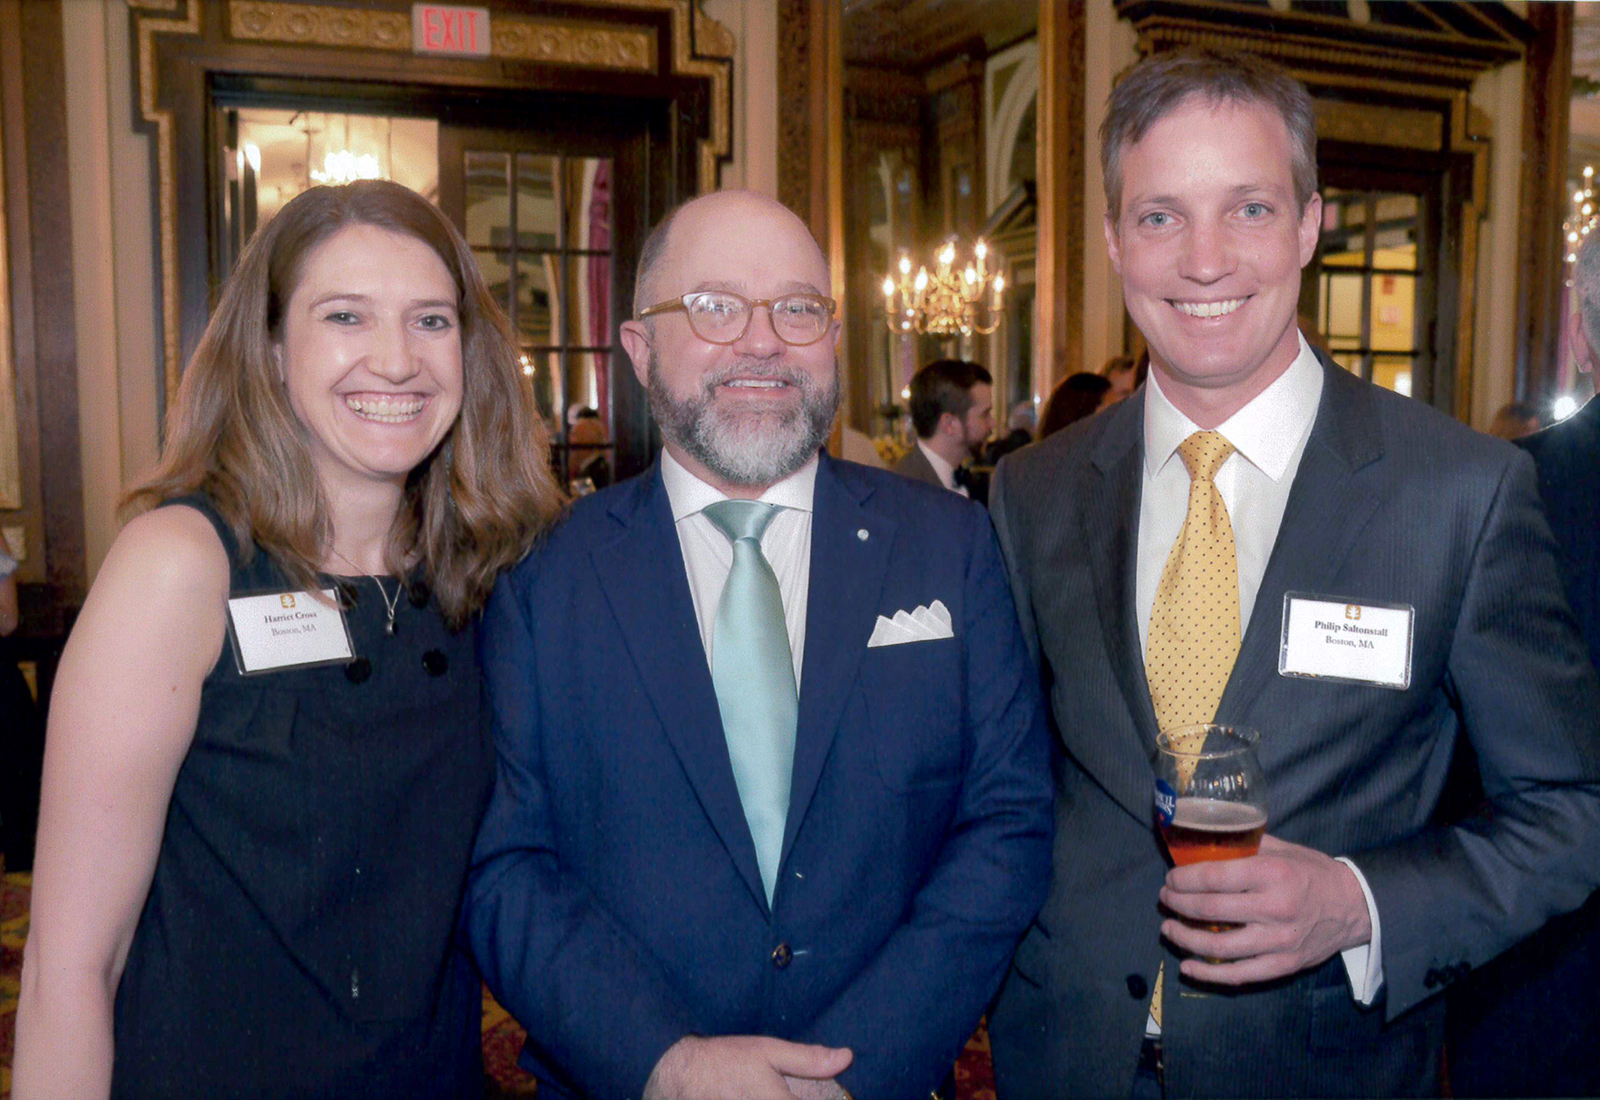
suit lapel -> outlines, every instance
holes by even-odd
[[[1291,590],[1326,594],[1381,498],[1357,472],[1383,456],[1382,441],[1370,386],[1323,359],[1324,387],[1318,410],[1231,675],[1218,706],[1218,721],[1242,721],[1276,672],[1284,594]],[[1096,589],[1097,607],[1112,667],[1129,707],[1137,741],[1132,745],[1105,736],[1087,736],[1072,744],[1074,755],[1130,813],[1142,820],[1149,815],[1150,765],[1157,727],[1139,643],[1135,591],[1142,464],[1143,392],[1123,404],[1096,444],[1091,461],[1100,478],[1090,489],[1080,513],[1084,543]],[[1336,533],[1325,517],[1341,518]]]
[[[1132,744],[1097,730],[1072,745],[1075,755],[1131,813],[1142,820],[1149,816],[1151,804],[1151,760],[1155,747],[1156,720],[1150,696],[1139,639],[1135,592],[1138,517],[1141,501],[1143,389],[1138,397],[1123,402],[1095,446],[1091,461],[1097,475],[1079,512],[1082,538],[1094,583],[1097,608],[1109,659],[1133,720],[1135,739]],[[1073,670],[1057,670],[1057,675],[1071,675]]]
[[[805,642],[791,797],[783,849],[785,859],[813,796],[876,619],[896,527],[893,520],[864,506],[874,490],[866,479],[857,476],[849,466],[823,455],[817,476],[813,508],[810,573]]]
[[[1284,595],[1291,590],[1324,595],[1361,596],[1329,590],[1381,497],[1368,481],[1358,476],[1359,470],[1383,457],[1381,433],[1370,385],[1323,359],[1324,384],[1317,416],[1300,462],[1235,665],[1218,707],[1218,721],[1242,721],[1277,671]]]
[[[633,483],[633,493],[620,496],[610,513],[625,528],[619,538],[592,551],[593,564],[643,687],[704,810],[758,905],[767,908],[753,843],[733,774],[711,677],[688,586],[687,575],[659,464]]]

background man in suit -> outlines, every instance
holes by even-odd
[[[1600,1023],[1600,895],[1592,895],[1580,910],[1559,917],[1452,991],[1450,1069],[1452,1088],[1457,1096],[1600,1096],[1600,1062],[1592,1053]],[[1566,421],[1517,441],[1535,458],[1541,497],[1561,551],[1567,590],[1592,660],[1600,665],[1600,400],[1593,399]],[[1570,317],[1569,342],[1582,372],[1592,372],[1600,342],[1600,233],[1590,233],[1580,248],[1572,282],[1578,302]]]
[[[689,202],[654,233],[642,252],[635,313],[622,336],[665,439],[664,455],[648,473],[590,497],[496,591],[481,634],[499,758],[497,788],[480,835],[469,893],[469,933],[491,988],[531,1034],[527,1058],[545,1095],[765,1100],[858,1094],[877,1100],[921,1100],[942,1080],[1004,974],[1011,950],[1042,899],[1049,866],[1048,731],[992,532],[981,508],[888,473],[818,456],[837,409],[836,335],[827,264],[800,220],[766,197],[730,191]]]
[[[931,362],[919,370],[911,379],[909,405],[916,441],[911,451],[894,467],[896,473],[984,501],[985,494],[975,486],[962,464],[977,456],[993,431],[992,376],[978,363],[955,359],[942,359]]]
[[[1001,1097],[1154,1095],[1436,1095],[1443,1017],[1436,991],[1586,896],[1600,877],[1600,767],[1595,724],[1600,692],[1570,620],[1527,456],[1408,399],[1377,388],[1311,353],[1295,326],[1301,271],[1319,241],[1314,118],[1306,90],[1273,68],[1245,59],[1189,53],[1144,61],[1113,91],[1103,135],[1107,246],[1152,357],[1148,384],[1132,398],[1002,462],[991,502],[1025,629],[1041,659],[1067,761],[1059,770],[1056,863],[1050,897],[1020,946],[990,1024]],[[1169,869],[1153,825],[1151,758],[1157,729],[1213,720],[1259,728],[1270,824],[1257,857]],[[1476,746],[1491,803],[1459,828],[1430,824],[1458,737]],[[1359,616],[1392,624],[1369,647],[1336,645]],[[1281,654],[1286,614],[1313,656]],[[1319,623],[1311,599],[1333,605]],[[1197,922],[1237,924],[1213,933]]]

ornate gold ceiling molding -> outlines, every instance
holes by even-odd
[[[390,11],[343,8],[265,0],[229,0],[229,32],[236,40],[407,52],[412,48],[412,23],[407,15]],[[651,28],[632,28],[496,13],[491,22],[491,56],[589,68],[653,72],[658,64],[655,36]]]
[[[698,175],[702,192],[716,189],[718,162],[731,155],[730,64],[736,46],[731,32],[699,9],[693,0],[586,0],[591,6],[670,13],[673,25],[672,73],[710,79],[713,87],[711,136],[701,142]],[[299,44],[399,50],[410,49],[410,20],[398,13],[259,0],[230,0],[230,31],[238,38]],[[640,29],[621,30],[494,12],[491,19],[491,42],[494,56],[586,67],[649,72],[656,67],[655,35]]]
[[[730,59],[734,56],[736,45],[733,33],[719,22],[708,15],[696,5],[694,22],[697,46],[700,52],[709,56]]]
[[[229,0],[229,32],[235,39],[368,49],[409,50],[412,42],[412,21],[408,14],[387,11],[250,0]]]
[[[491,52],[492,56],[554,64],[649,73],[656,71],[658,50],[654,31],[647,28],[617,28],[535,18],[498,16],[491,22]]]
[[[1503,4],[1440,0],[1430,3],[1372,4],[1361,21],[1329,10],[1313,11],[1235,0],[1114,0],[1119,15],[1134,26],[1146,52],[1187,45],[1218,45],[1271,55],[1286,62],[1298,61],[1324,71],[1344,70],[1382,77],[1395,75],[1468,87],[1477,75],[1522,57],[1534,33],[1530,24]]]
[[[1485,67],[1477,63],[1455,61],[1447,57],[1424,57],[1410,51],[1374,46],[1347,46],[1326,38],[1256,34],[1234,28],[1218,29],[1214,24],[1173,21],[1140,30],[1139,47],[1142,53],[1160,52],[1171,48],[1196,47],[1247,51],[1274,58],[1287,67],[1311,68],[1320,75],[1327,69],[1356,69],[1412,80],[1420,78],[1454,85],[1469,84]]]

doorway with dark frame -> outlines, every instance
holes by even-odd
[[[615,334],[630,302],[634,260],[647,228],[638,202],[618,202],[647,188],[653,126],[647,109],[574,112],[569,103],[542,105],[522,96],[514,115],[503,104],[412,101],[403,115],[388,94],[374,101],[312,87],[296,90],[274,81],[276,88],[218,88],[214,108],[213,254],[219,272],[229,271],[249,236],[296,193],[314,184],[381,175],[411,187],[437,203],[462,232],[517,336],[523,369],[552,439],[552,463],[576,491],[584,492],[646,468],[655,449],[645,400],[628,371],[613,373],[623,359]]]

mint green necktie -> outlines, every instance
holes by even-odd
[[[704,514],[731,540],[734,560],[716,611],[712,650],[712,677],[737,788],[756,851],[759,869],[769,905],[773,899],[789,803],[798,712],[797,689],[781,594],[773,570],[761,551],[760,539],[779,507],[754,501],[726,500],[705,507]]]

